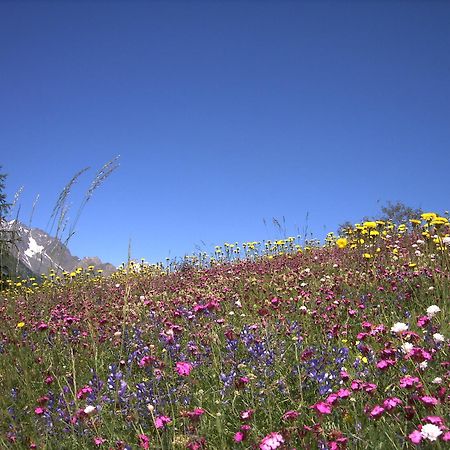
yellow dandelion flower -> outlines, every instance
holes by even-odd
[[[436,218],[437,216],[437,214],[435,213],[431,213],[431,212],[429,213],[425,213],[421,214],[421,217],[423,220],[430,221]]]
[[[343,249],[344,248],[348,245],[348,240],[345,238],[339,238],[338,240],[337,238],[336,244],[339,248]]]
[[[369,259],[373,258],[373,255],[372,255],[368,253],[364,253],[363,256],[365,259]]]
[[[25,322],[21,321],[22,322],[17,323],[16,327],[19,328],[23,328],[25,326]]]
[[[377,223],[373,221],[367,221],[363,223],[363,225],[364,227],[369,229],[373,229],[377,227]]]

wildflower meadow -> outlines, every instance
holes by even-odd
[[[324,449],[445,449],[450,447],[449,376],[450,225],[447,216],[427,213],[402,225],[381,221],[368,221],[348,228],[339,236],[329,234],[325,242],[302,242],[297,238],[217,246],[213,255],[202,253],[184,259],[181,263],[153,264],[131,261],[106,278],[92,268],[61,274],[52,271],[42,280],[9,279],[0,294],[0,448],[10,449],[258,449],[263,450]]]

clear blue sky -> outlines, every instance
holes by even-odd
[[[442,212],[450,207],[450,2],[337,2],[229,1],[139,2],[0,2],[0,164],[8,175],[7,192],[10,197],[22,185],[20,218],[27,223],[35,195],[40,194],[32,225],[45,228],[59,192],[78,169],[92,167],[74,188],[69,216],[73,220],[84,193],[99,166],[120,153],[120,167],[95,194],[83,212],[69,247],[78,256],[96,255],[117,265],[126,259],[130,238],[132,256],[153,262],[194,252],[197,246],[280,237],[271,219],[284,217],[288,236],[308,228],[319,238],[345,220],[358,221],[362,216],[375,214],[386,200],[400,200],[415,207]]]

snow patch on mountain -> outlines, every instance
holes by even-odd
[[[35,239],[30,235],[29,240],[28,249],[23,253],[27,256],[30,257],[34,256],[34,255],[42,252],[44,248],[44,246],[40,245],[38,245]]]

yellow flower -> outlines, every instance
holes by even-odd
[[[364,253],[363,256],[365,259],[370,259],[374,257],[372,255],[368,253]]]
[[[17,324],[17,328],[22,328],[26,325],[25,324],[24,322],[20,322]]]
[[[377,223],[373,221],[366,221],[368,222],[364,222],[363,225],[366,228],[373,229],[377,227]]]
[[[443,225],[448,223],[448,219],[444,217],[436,217],[429,223],[432,225]]]
[[[421,213],[421,218],[427,221],[429,221],[434,219],[438,216],[437,215],[436,213],[423,213],[422,215]]]
[[[411,219],[408,221],[414,225],[420,225],[421,223],[421,221],[416,219]]]
[[[339,248],[343,249],[344,248],[348,245],[348,240],[345,238],[339,238],[338,240],[337,238],[336,244]]]

